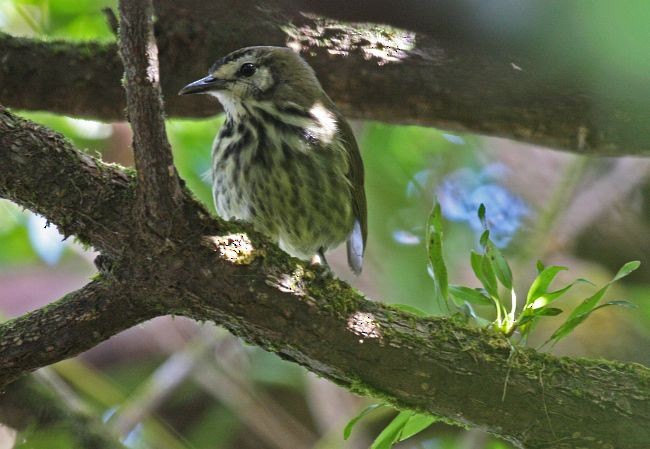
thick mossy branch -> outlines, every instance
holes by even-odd
[[[363,8],[356,3],[273,0],[260,1],[240,0],[235,7],[223,0],[156,0],[156,34],[160,50],[161,82],[170,116],[208,116],[218,111],[217,103],[208,99],[185,98],[175,95],[183,85],[206,74],[208,67],[219,57],[246,45],[289,45],[297,49],[315,69],[326,91],[349,118],[425,125],[504,137],[587,154],[618,155],[650,155],[650,118],[646,112],[650,91],[647,82],[629,77],[626,71],[611,71],[609,85],[630,86],[629,90],[597,88],[591,72],[578,63],[588,53],[568,40],[563,52],[553,53],[540,44],[546,38],[541,29],[529,30],[534,12],[557,14],[545,0],[528,0],[520,6],[523,17],[513,16],[513,29],[504,29],[502,21],[481,20],[482,3],[471,0],[408,1],[398,6],[384,2]],[[125,103],[120,78],[122,73],[115,45],[33,41],[0,35],[0,103],[16,108],[39,109],[106,120],[122,120]],[[409,28],[404,30],[382,26],[342,22],[301,13],[314,10],[356,22],[377,20]],[[495,0],[492,11],[512,11],[509,0]]]
[[[523,348],[514,353],[504,336],[442,318],[422,319],[366,299],[348,285],[283,254],[275,245],[243,226],[212,219],[184,192],[184,215],[188,222],[174,226],[162,245],[159,236],[137,226],[131,214],[104,216],[112,201],[119,209],[134,210],[135,185],[114,179],[130,179],[116,168],[109,168],[70,147],[61,137],[3,111],[0,129],[0,195],[34,208],[59,225],[79,205],[83,213],[76,215],[73,229],[82,229],[90,243],[103,248],[105,235],[131,228],[130,242],[99,264],[103,273],[101,279],[49,306],[0,326],[0,386],[31,370],[84,351],[113,334],[157,315],[174,314],[217,322],[244,339],[296,363],[359,394],[375,396],[397,406],[432,413],[460,425],[480,427],[523,448],[595,448],[642,449],[650,439],[650,370],[638,365],[554,357]],[[40,190],[40,170],[24,170],[26,161],[37,159],[45,167],[61,167],[51,194]],[[93,201],[94,195],[110,186],[118,192],[109,200]],[[80,191],[72,180],[79,176],[84,183]]]

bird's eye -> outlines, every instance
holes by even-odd
[[[238,72],[239,75],[245,77],[249,77],[253,75],[256,71],[256,66],[252,63],[244,63],[240,68]]]

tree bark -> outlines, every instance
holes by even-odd
[[[103,253],[98,260],[99,276],[85,287],[48,306],[0,325],[0,389],[24,373],[80,353],[122,330],[159,315],[172,314],[216,322],[243,339],[298,364],[358,394],[374,396],[394,406],[436,415],[453,424],[480,427],[523,448],[597,448],[642,449],[650,439],[650,370],[639,365],[580,359],[558,358],[529,349],[514,349],[503,335],[445,318],[421,318],[369,300],[328,272],[287,256],[278,247],[246,226],[210,217],[185,189],[175,190],[176,176],[160,176],[172,157],[162,128],[162,109],[152,114],[129,101],[129,115],[135,132],[152,139],[135,140],[139,174],[102,163],[76,150],[58,134],[22,119],[0,106],[0,195],[44,215],[68,234],[74,234]],[[143,45],[156,45],[148,39],[135,39],[132,58],[124,54],[127,92],[135,98],[156,99],[156,83],[138,81],[138,67],[148,66]],[[122,1],[122,20],[132,20],[125,8],[132,7],[134,34],[147,37],[149,24],[146,2],[136,6]],[[142,194],[147,194],[148,207],[155,210],[172,200],[178,212],[169,223],[165,214],[146,214],[147,226],[142,226]],[[155,180],[165,183],[173,198],[162,198],[146,186]],[[181,14],[175,26],[188,26]],[[123,47],[130,37],[122,33]]]
[[[327,2],[267,0],[263,2],[241,1],[158,0],[156,32],[160,47],[161,81],[170,116],[207,116],[220,111],[215,101],[176,97],[179,88],[204,74],[214,60],[237,48],[249,45],[289,45],[299,50],[316,71],[327,92],[348,117],[422,125],[505,137],[555,148],[600,155],[650,154],[650,119],[645,111],[650,98],[649,84],[613,66],[608,74],[586,70],[588,52],[573,35],[572,24],[557,19],[572,12],[569,5],[533,0],[514,6],[507,0],[496,0],[488,12],[475,0],[408,1],[400,5],[400,14],[394,14],[395,6],[383,1],[371,7],[366,0],[351,6],[341,1]],[[110,120],[122,120],[125,105],[120,78],[122,72],[114,44],[47,42],[3,36],[0,41],[3,57],[0,72],[0,103],[17,108],[47,110],[59,113]],[[403,30],[360,24],[353,24],[300,13],[313,10],[355,22],[375,20],[408,28]],[[539,44],[549,39],[547,23],[554,22],[553,34],[562,40],[562,51],[554,52]],[[502,11],[512,28],[505,27],[503,18],[499,20],[490,11]],[[608,75],[608,88],[598,82]]]
[[[105,209],[132,210],[136,207],[134,175],[93,160],[48,130],[18,118],[5,110],[0,115],[0,195],[26,205],[38,198],[38,210],[56,224],[83,231],[89,242],[111,254],[98,264],[103,274],[87,287],[43,309],[0,325],[0,385],[6,385],[20,374],[82,352],[115,333],[157,315],[174,314],[220,323],[238,336],[296,363],[357,393],[371,395],[396,406],[436,414],[453,423],[483,428],[523,448],[544,448],[644,448],[650,440],[650,370],[639,365],[554,357],[523,348],[511,355],[511,346],[503,336],[442,318],[422,319],[366,299],[346,284],[281,252],[277,247],[244,226],[213,219],[184,191],[183,206],[188,223],[174,227],[163,244],[159,235],[137,227],[132,214],[107,214]],[[113,192],[110,201],[90,201],[97,192]],[[80,205],[83,211],[70,223],[68,213]],[[119,244],[106,245],[106,240],[116,235],[125,239]],[[40,170],[61,176],[41,178]],[[33,170],[33,160],[39,160],[39,170]],[[76,185],[83,180],[84,190],[78,191]]]
[[[137,190],[141,215],[139,222],[141,226],[149,226],[151,220],[154,228],[163,224],[165,228],[155,229],[159,234],[166,235],[168,227],[173,226],[174,222],[182,218],[178,216],[182,199],[182,194],[178,174],[173,163],[171,148],[165,130],[163,102],[161,97],[158,52],[153,32],[153,7],[150,0],[120,2],[120,53],[125,69],[124,76],[128,116],[133,132],[133,145],[135,165],[138,179]]]

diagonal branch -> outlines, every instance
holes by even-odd
[[[482,428],[527,449],[559,449],[615,447],[619,449],[642,449],[650,438],[650,370],[639,365],[554,357],[525,348],[513,354],[509,342],[501,335],[460,324],[445,318],[420,318],[365,299],[351,287],[284,255],[277,247],[245,227],[212,219],[185,194],[184,206],[189,224],[170,228],[168,251],[159,254],[150,230],[135,228],[131,214],[114,218],[118,230],[131,224],[133,239],[142,245],[123,247],[123,254],[106,267],[104,277],[53,305],[0,326],[0,387],[24,372],[83,351],[114,333],[160,314],[177,314],[222,324],[234,334],[298,364],[359,394],[371,395],[398,406],[435,414],[453,423]],[[39,144],[49,144],[45,131],[4,112],[0,128],[0,194],[25,203],[33,196],[23,185],[38,186],[37,174],[18,170],[37,153],[46,167],[62,165],[73,179],[77,171],[85,171],[87,157],[62,143],[65,151],[40,152]],[[87,176],[85,190],[80,194],[61,176],[60,199],[55,203],[46,195],[40,211],[57,223],[60,208],[72,210],[79,198],[105,188],[118,170],[105,168],[114,174],[108,177],[99,169]],[[103,236],[99,229],[112,223],[98,223],[81,216],[77,218],[91,238]],[[128,183],[129,194],[118,195],[112,200],[117,207],[133,210],[135,187]],[[95,167],[107,167],[96,160]]]
[[[62,233],[67,236],[74,235],[86,244],[91,245],[108,256],[121,254],[133,227],[125,218],[131,216],[134,192],[131,186],[133,177],[124,171],[103,163],[74,149],[68,140],[56,133],[32,122],[21,119],[0,106],[0,196],[40,214],[55,222]]]
[[[78,354],[93,347],[114,335],[138,323],[146,321],[157,315],[144,307],[144,303],[132,302],[128,300],[129,287],[110,282],[100,281],[93,281],[81,289],[69,294],[52,304],[4,323],[0,328],[0,384],[5,385],[26,373]]]
[[[119,5],[121,19],[119,31],[120,43],[120,54],[124,63],[125,71],[124,75],[128,115],[133,131],[133,144],[135,164],[137,170],[138,188],[141,209],[145,214],[142,224],[152,226],[148,219],[153,219],[155,226],[170,225],[174,217],[178,217],[182,196],[179,178],[173,162],[171,148],[166,135],[163,107],[160,89],[160,78],[158,62],[158,50],[153,33],[153,8],[151,0],[120,0]]]

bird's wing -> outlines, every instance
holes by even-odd
[[[364,253],[366,244],[367,230],[367,210],[364,186],[364,171],[362,158],[354,135],[349,125],[343,117],[339,115],[339,129],[346,148],[349,159],[349,169],[347,176],[350,182],[352,191],[352,205],[355,218],[355,223],[347,241],[347,250],[348,264],[355,274],[361,274]]]

